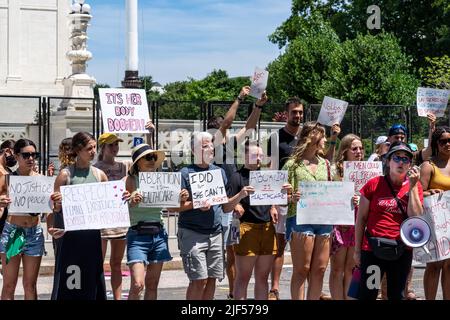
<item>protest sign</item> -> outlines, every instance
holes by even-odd
[[[368,161],[344,161],[344,172],[343,181],[353,182],[355,185],[355,192],[359,194],[359,192],[361,189],[371,178],[383,175],[382,162],[380,161],[366,162]]]
[[[344,117],[346,110],[348,106],[348,102],[341,100],[325,96],[323,100],[321,108],[317,122],[323,125],[330,126],[334,125],[334,124],[338,123],[340,124]]]
[[[50,197],[53,192],[54,188],[55,177],[37,176],[21,176],[9,175],[9,196],[11,199],[8,215],[13,215],[16,213],[41,213],[52,212],[52,207]]]
[[[192,195],[193,207],[195,209],[203,207],[207,207],[209,205],[216,205],[228,202],[228,198],[226,192],[221,171],[219,168],[215,170],[210,170],[201,172],[189,173],[189,180],[191,188]]]
[[[125,182],[121,180],[115,181],[63,186],[61,187],[62,201],[62,209],[65,229],[66,231],[83,230],[89,230],[122,227],[130,227],[130,222],[128,204],[122,198],[125,188]]]
[[[150,119],[145,90],[141,89],[128,89],[106,88],[100,88],[99,93],[104,129],[105,132],[118,133],[149,133],[145,126]]]
[[[417,92],[417,107],[418,115],[422,117],[426,117],[427,113],[431,113],[438,117],[442,117],[445,115],[445,111],[447,107],[450,91],[448,90],[418,87]]]
[[[354,194],[354,182],[340,182],[318,181],[316,182],[299,182],[299,188],[301,195],[300,199],[297,204],[297,224],[314,224],[337,225],[355,225],[355,219],[351,204],[352,198]]]
[[[450,191],[447,191],[442,194],[436,194],[424,198],[423,209],[424,207],[424,213],[423,217],[429,224],[431,228],[431,234],[430,241],[423,247],[415,248],[413,258],[416,262],[425,263],[445,260],[450,258]]]
[[[255,192],[250,195],[250,205],[254,206],[259,205],[287,205],[287,193],[282,191],[282,186],[287,183],[288,179],[288,171],[266,170],[259,170],[257,171],[250,171],[249,185],[255,188]]]
[[[268,80],[269,72],[263,69],[256,67],[252,78],[251,89],[249,94],[254,97],[258,99],[260,99],[263,93],[266,89]]]
[[[141,207],[180,207],[181,177],[181,172],[139,172],[139,188],[143,197],[143,201],[138,205]]]

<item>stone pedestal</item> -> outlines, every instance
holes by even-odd
[[[92,110],[93,101],[88,99],[75,99],[78,98],[87,98],[94,99],[94,92],[93,90],[96,83],[95,79],[86,74],[74,74],[67,78],[64,78],[63,82],[65,90],[64,93],[64,97],[74,97],[74,99],[64,99],[57,110],[78,110],[85,111]]]

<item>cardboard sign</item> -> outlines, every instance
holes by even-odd
[[[189,173],[189,180],[191,188],[192,193],[193,209],[210,206],[227,203],[228,199],[221,171],[220,169],[219,169],[200,172]]]
[[[423,247],[414,249],[413,259],[418,262],[423,263],[441,261],[450,258],[450,191],[446,191],[442,195],[436,194],[431,196],[425,197],[423,205],[424,209],[424,213],[423,217],[429,224],[431,228],[431,234],[430,241]]]
[[[99,88],[99,94],[104,128],[104,132],[119,133],[148,133],[148,131],[145,127],[146,123],[150,120],[145,89],[127,89],[105,88]]]
[[[326,181],[318,182],[299,182],[299,188],[301,195],[300,199],[297,204],[297,224],[314,224],[337,225],[355,225],[355,218],[351,203],[354,192],[354,182],[332,182]]]
[[[115,181],[96,183],[91,183],[65,186],[61,186],[63,216],[65,229],[66,231],[83,230],[88,230],[123,227],[130,227],[130,222],[128,204],[122,198],[125,188],[125,182],[121,180]]]
[[[419,87],[417,91],[417,107],[418,115],[422,117],[426,117],[427,113],[431,113],[438,117],[442,117],[445,115],[445,111],[447,107],[450,91],[447,90],[428,88]]]
[[[337,123],[341,123],[344,117],[346,110],[348,106],[348,102],[341,100],[325,96],[323,101],[317,122],[323,125],[331,126]]]
[[[371,162],[365,161],[344,161],[344,174],[343,181],[353,182],[355,185],[355,192],[359,194],[359,192],[361,189],[371,178],[383,175],[382,165],[382,161],[375,161]]]
[[[255,188],[255,192],[250,195],[250,205],[254,206],[257,205],[287,205],[287,193],[282,191],[282,186],[287,183],[288,179],[288,171],[264,170],[259,170],[257,171],[251,171],[250,174],[249,185]]]
[[[251,89],[249,94],[254,97],[258,99],[260,99],[263,93],[266,89],[268,80],[269,72],[263,69],[256,67],[252,78]]]
[[[143,196],[143,200],[139,206],[142,207],[180,207],[181,177],[181,172],[139,172],[139,188]]]
[[[9,175],[9,195],[11,199],[11,203],[9,207],[8,214],[13,215],[16,213],[44,213],[52,212],[52,207],[50,197],[53,192],[54,188],[55,177],[37,176],[21,176]]]

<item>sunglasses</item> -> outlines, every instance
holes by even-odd
[[[157,161],[158,157],[156,154],[152,153],[147,155],[146,154],[145,159],[148,161]]]
[[[449,143],[450,143],[450,138],[446,139],[440,139],[438,140],[439,144],[439,145],[444,146]]]
[[[403,164],[407,164],[411,163],[411,159],[408,157],[403,157],[395,155],[393,155],[392,158],[393,161],[397,163],[403,162]]]
[[[34,159],[39,159],[40,157],[40,152],[22,152],[20,153],[24,159],[29,159],[31,157]]]

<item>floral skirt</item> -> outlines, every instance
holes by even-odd
[[[351,247],[355,246],[355,227],[353,226],[335,226],[334,225],[331,239],[332,239],[330,254],[332,255],[336,253],[341,247]]]

